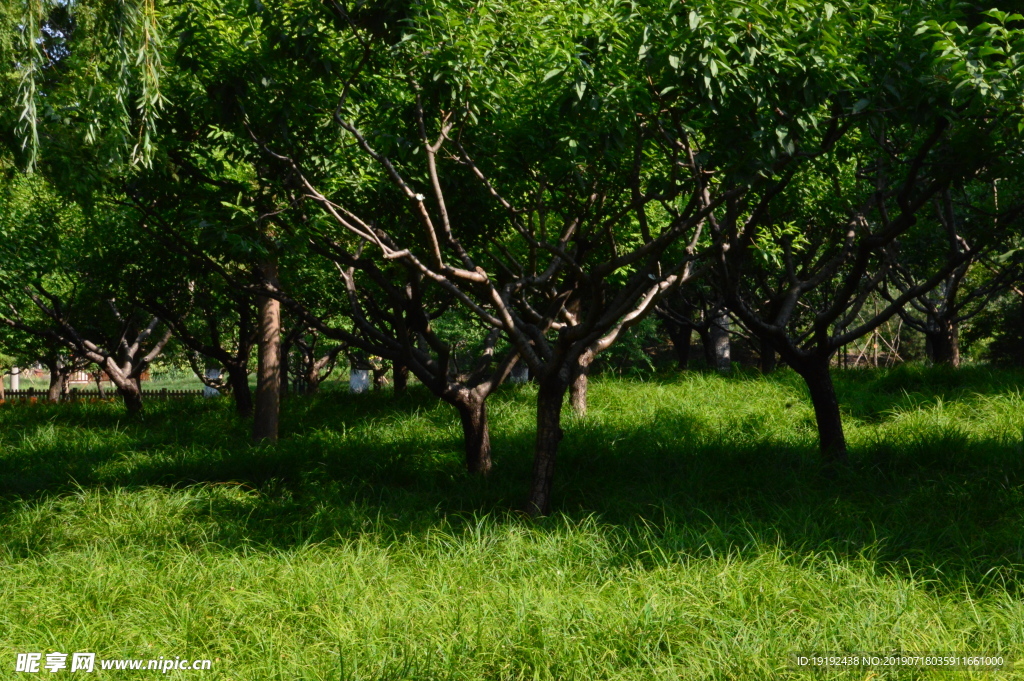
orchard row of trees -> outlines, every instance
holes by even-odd
[[[548,512],[564,402],[585,411],[587,373],[595,359],[652,314],[681,339],[695,328],[718,337],[730,316],[758,343],[765,370],[779,357],[805,379],[815,409],[822,455],[830,465],[847,457],[830,365],[837,352],[898,315],[927,336],[938,357],[954,356],[957,322],[1017,282],[1024,194],[1024,18],[1006,9],[907,2],[678,0],[535,2],[425,0],[305,1],[18,0],[3,11],[3,186],[0,220],[0,313],[7,348],[37,347],[102,366],[132,412],[143,408],[137,378],[170,342],[180,344],[206,382],[231,393],[257,441],[276,440],[283,360],[296,356],[313,384],[343,351],[390,361],[398,389],[409,373],[460,414],[469,472],[486,474],[492,467],[485,402],[515,368],[527,367],[538,383],[536,441],[528,511]],[[257,381],[254,397],[247,382],[254,353]]]

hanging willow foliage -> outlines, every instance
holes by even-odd
[[[160,88],[163,71],[160,13],[156,0],[18,0],[20,7],[3,18],[11,53],[8,65],[16,85],[16,116],[15,133],[29,171],[38,163],[41,149],[41,127],[48,124],[78,127],[70,131],[86,145],[107,147],[112,160],[124,160],[133,165],[149,165],[152,159],[154,134],[164,101]],[[75,68],[64,68],[70,62]]]

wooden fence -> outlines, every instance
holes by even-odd
[[[142,390],[143,399],[169,399],[187,397],[199,397],[203,395],[203,389],[194,390],[168,389],[164,388],[157,390]],[[70,400],[94,398],[115,398],[119,396],[115,389],[105,389],[102,396],[97,389],[80,389],[76,387],[72,387],[65,397]],[[24,390],[7,390],[4,395],[5,399],[32,399],[43,400],[47,399],[48,391],[44,389],[29,388]]]

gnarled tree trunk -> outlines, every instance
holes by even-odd
[[[117,392],[123,399],[127,411],[130,416],[134,416],[140,413],[143,407],[143,400],[141,391],[137,382],[133,381],[127,381],[116,385]]]
[[[691,339],[693,331],[693,326],[689,323],[670,318],[667,316],[661,316],[664,327],[670,338],[677,361],[677,366],[680,371],[685,371],[688,367],[691,349]]]
[[[573,412],[580,416],[584,416],[587,412],[588,386],[588,376],[589,368],[595,356],[592,352],[588,351],[581,356],[579,361],[573,370],[572,377],[569,387],[569,402]]]
[[[228,377],[228,381],[231,386],[231,391],[235,404],[237,414],[241,417],[246,418],[252,415],[253,409],[252,391],[249,384],[248,377],[249,373],[245,368],[230,366],[227,367]]]
[[[50,376],[50,380],[47,393],[47,399],[51,402],[59,402],[61,397],[62,377],[61,372],[57,365],[48,365]]]
[[[800,374],[807,384],[814,409],[819,437],[819,444],[822,458],[825,463],[845,462],[847,458],[847,449],[839,406],[829,368],[829,355],[820,356],[816,355],[804,358],[792,366]]]
[[[950,366],[955,368],[960,366],[961,360],[959,348],[959,330],[956,322],[948,319],[939,318],[935,329],[926,333],[926,348],[933,364]]]
[[[394,393],[402,393],[407,391],[409,370],[407,366],[396,361],[393,365],[393,373]]]
[[[561,372],[553,371],[541,379],[537,401],[537,421],[536,440],[531,484],[527,510],[530,515],[547,515],[551,508],[551,496],[557,451],[564,434],[560,426],[562,402],[569,383],[569,376],[563,376]]]
[[[492,469],[493,465],[485,396],[474,390],[461,390],[445,398],[459,411],[464,438],[467,472],[473,475],[487,476]]]

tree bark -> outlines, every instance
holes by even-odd
[[[551,507],[551,494],[556,456],[563,433],[560,424],[562,403],[568,384],[568,379],[554,373],[542,379],[538,391],[536,440],[530,494],[526,511],[533,516],[549,514]]]
[[[680,371],[685,371],[688,367],[691,350],[691,341],[693,329],[692,325],[671,320],[665,319],[664,324],[673,345],[674,352],[677,360],[677,366]]]
[[[316,370],[315,366],[311,366],[309,370],[305,375],[303,379],[303,390],[304,394],[311,395],[315,394],[319,392],[319,386],[322,381],[321,377]]]
[[[760,367],[762,374],[767,374],[771,373],[775,370],[777,363],[777,358],[774,345],[770,337],[763,334],[760,338]]]
[[[701,341],[702,354],[707,368],[711,369],[716,367],[716,359],[712,340],[709,328],[710,327],[706,325],[697,329],[698,335]]]
[[[804,360],[794,367],[804,379],[808,387],[815,413],[822,459],[827,464],[843,462],[847,461],[847,449],[839,406],[829,368],[829,356],[815,356]]]
[[[708,333],[713,355],[714,368],[725,373],[731,369],[731,349],[729,332],[730,326],[730,321],[727,309],[723,306],[718,306],[710,313],[710,327]]]
[[[248,371],[241,367],[227,367],[228,375],[228,381],[231,386],[231,391],[233,399],[235,403],[236,413],[243,418],[247,418],[253,414],[253,405],[252,394],[248,379]]]
[[[589,368],[595,356],[589,351],[582,355],[572,373],[572,379],[569,386],[569,403],[574,413],[580,416],[586,415],[587,411],[588,385],[588,376]]]
[[[62,377],[59,369],[56,365],[48,366],[50,374],[50,382],[48,387],[47,398],[49,402],[59,402],[61,397],[61,393]]]
[[[959,349],[959,330],[956,322],[941,318],[937,320],[937,330],[926,334],[926,347],[929,352],[930,359],[934,365],[946,365],[956,368],[960,366],[961,360]]]
[[[450,400],[459,413],[463,430],[467,470],[470,475],[488,476],[493,467],[491,447],[486,409],[486,398],[472,391],[461,391],[457,396]]]
[[[133,416],[137,415],[142,411],[143,405],[142,395],[137,383],[129,380],[125,382],[121,385],[117,385],[117,392],[123,398],[126,409],[129,416]]]
[[[60,393],[61,400],[65,400],[70,399],[70,381],[73,367],[66,367],[61,370]]]
[[[394,393],[402,393],[407,391],[409,370],[407,366],[396,362],[397,363],[393,363],[393,373]]]
[[[258,442],[265,441],[276,442],[279,434],[280,386],[281,379],[280,362],[280,302],[268,296],[258,296],[258,357],[257,384],[253,430],[253,441]],[[266,262],[262,267],[262,273],[265,280],[272,285],[277,284],[277,267],[275,262]]]

